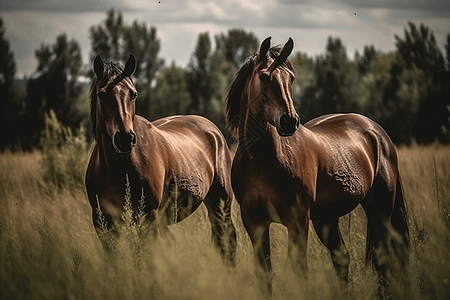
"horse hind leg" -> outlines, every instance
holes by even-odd
[[[367,226],[367,237],[366,260],[366,264],[374,266],[378,277],[378,298],[383,299],[390,298],[390,276],[392,264],[391,230],[391,217],[394,201],[394,195],[385,187],[375,183],[372,189],[363,201],[362,205],[366,213],[368,221]]]
[[[348,251],[346,247],[339,229],[338,219],[329,222],[325,222],[313,221],[314,228],[319,238],[323,244],[327,247],[330,252],[331,257],[336,273],[343,284],[348,285],[348,274],[349,262],[350,260]]]
[[[212,239],[214,243],[219,250],[225,262],[231,266],[235,266],[235,257],[237,244],[236,241],[236,232],[231,216],[231,210],[232,196],[228,195],[223,187],[216,181],[211,188],[205,201],[205,204],[208,210],[208,216],[211,223],[212,235]]]

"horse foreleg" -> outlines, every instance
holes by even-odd
[[[250,217],[241,209],[243,223],[248,233],[252,243],[255,260],[255,271],[257,279],[262,286],[263,289],[266,290],[270,296],[272,292],[272,268],[270,254],[270,239],[269,230],[270,222],[255,222],[253,218]]]
[[[119,234],[117,228],[113,225],[112,218],[109,214],[104,213],[101,209],[99,205],[92,210],[93,222],[94,228],[98,236],[103,248],[106,252],[111,253],[116,249],[116,245]]]
[[[297,210],[293,210],[289,215],[287,219],[284,223],[288,230],[288,255],[292,268],[294,272],[303,282],[305,287],[304,291],[305,295],[308,293],[307,274],[308,270],[307,261],[307,244],[309,225],[309,212],[298,212]]]

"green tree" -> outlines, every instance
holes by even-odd
[[[359,75],[356,65],[348,59],[345,48],[342,42],[339,38],[334,39],[330,37],[327,43],[325,55],[317,57],[315,65],[316,80],[315,84],[307,88],[304,95],[305,99],[302,103],[306,117],[310,119],[322,114],[338,112],[359,112],[363,111],[367,100],[367,92],[360,83]]]
[[[7,148],[15,148],[16,146],[20,146],[20,133],[19,128],[22,122],[21,114],[23,106],[23,103],[21,94],[15,80],[16,70],[16,65],[13,52],[11,51],[9,42],[5,36],[5,29],[3,25],[3,19],[0,17],[0,103],[2,108],[0,111],[0,150]]]
[[[364,46],[362,57],[357,50],[355,53],[355,61],[358,67],[358,71],[363,75],[367,74],[370,70],[372,61],[374,60],[378,53],[373,45],[369,45],[371,46]]]
[[[107,16],[105,20],[99,25],[90,27],[90,37],[92,45],[91,60],[97,55],[99,55],[105,59],[126,59],[122,54],[122,34],[124,30],[124,23],[122,14],[119,12],[118,14],[113,8],[107,12]]]
[[[107,12],[106,20],[96,26],[90,27],[90,37],[92,45],[91,60],[98,54],[105,60],[114,60],[125,61],[131,52],[137,57],[137,65],[133,77],[137,89],[139,93],[139,100],[137,103],[137,113],[151,119],[152,96],[155,80],[159,70],[164,66],[164,60],[158,57],[160,49],[160,41],[157,37],[157,30],[154,26],[149,27],[145,22],[141,23],[135,20],[131,25],[124,24],[122,13],[112,9]]]
[[[34,52],[39,66],[27,83],[27,92],[25,112],[26,124],[24,131],[26,139],[29,143],[25,144],[25,148],[36,147],[39,143],[39,136],[44,126],[44,114],[53,109],[63,124],[75,130],[83,120],[87,118],[87,107],[84,101],[84,89],[78,81],[82,66],[81,51],[78,43],[74,40],[68,40],[66,34],[62,34],[57,37],[55,44],[51,45],[42,44],[40,48]]]
[[[138,113],[151,118],[154,101],[152,96],[153,92],[153,86],[156,76],[164,64],[164,60],[158,57],[160,49],[160,41],[157,37],[157,31],[155,27],[148,27],[146,23],[140,23],[135,20],[131,26],[126,26],[124,30],[124,56],[130,55],[127,53],[132,53],[137,57],[138,57],[136,69],[133,76],[134,81],[139,92],[139,100],[137,103],[137,111]]]
[[[215,36],[216,48],[216,52],[221,52],[226,60],[230,63],[233,69],[233,72],[235,72],[240,68],[247,58],[258,50],[259,44],[258,38],[251,32],[247,32],[242,29],[235,28],[229,30],[226,35],[222,33]]]
[[[188,111],[190,113],[203,115],[211,120],[222,129],[224,130],[225,126],[223,99],[231,79],[231,74],[234,74],[232,64],[226,60],[226,54],[220,50],[212,51],[212,46],[209,34],[206,32],[199,34],[196,46],[188,64],[186,72],[188,87],[191,99],[191,104]]]
[[[211,72],[212,68],[211,67],[212,47],[210,38],[208,32],[200,33],[195,48],[187,67],[187,73],[188,87],[191,97],[191,104],[189,108],[189,113],[199,114],[205,116],[207,111],[207,107],[215,91],[212,84],[213,80]]]
[[[162,69],[156,79],[156,83],[155,87],[153,100],[151,108],[151,119],[159,118],[168,115],[179,114],[183,114],[187,113],[191,102],[190,95],[187,86],[186,74],[185,70],[176,66],[173,62],[170,67]]]
[[[297,52],[293,58],[293,61],[295,65],[295,73],[296,78],[293,84],[293,88],[294,102],[296,107],[301,115],[307,115],[311,116],[311,109],[314,105],[311,100],[314,98],[313,95],[308,94],[313,91],[316,84],[316,68],[314,59],[310,57],[305,53]]]
[[[367,101],[363,113],[379,123],[383,123],[385,120],[385,116],[389,114],[389,108],[385,105],[384,96],[384,91],[390,79],[391,74],[390,73],[391,68],[396,58],[396,53],[382,53],[381,51],[377,51],[372,47],[368,47],[369,51],[367,56],[366,52],[365,53],[361,60],[357,60],[362,78],[362,83],[367,90]]]
[[[447,119],[443,121],[449,124],[450,122],[450,68],[450,34],[447,34],[445,47],[446,55],[446,69],[445,73],[443,77],[443,82],[442,86],[443,92],[442,96],[444,100],[447,99],[447,102],[445,102],[446,105]],[[444,126],[443,131],[443,138],[446,142],[450,142],[450,129],[446,126]]]
[[[403,135],[394,137],[399,143],[409,143],[414,139],[420,143],[429,143],[437,140],[446,141],[447,133],[450,128],[448,107],[450,103],[445,91],[448,87],[445,81],[447,70],[444,58],[437,45],[433,32],[423,24],[418,27],[410,22],[404,32],[404,38],[395,35],[398,58],[391,69],[391,77],[385,91],[386,106],[390,107],[390,112],[388,126],[388,131],[394,131],[399,122],[410,125],[409,130],[401,133]],[[404,103],[409,103],[409,107],[419,108],[413,111],[403,111]]]

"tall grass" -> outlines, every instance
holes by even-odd
[[[59,187],[44,179],[43,158],[40,152],[28,153],[0,153],[0,299],[261,299],[262,295],[257,288],[251,244],[240,219],[237,203],[233,203],[233,220],[236,226],[238,242],[237,267],[233,269],[224,265],[211,240],[211,231],[206,210],[203,206],[189,218],[169,228],[170,234],[155,241],[137,241],[135,218],[124,219],[130,226],[124,226],[125,233],[118,240],[115,254],[109,255],[103,249],[92,225],[91,209],[81,182],[77,188]],[[412,282],[409,290],[404,292],[404,299],[450,299],[450,230],[449,226],[450,192],[450,146],[416,147],[399,149],[400,167],[409,214],[412,239],[411,263],[407,271]],[[340,225],[351,256],[350,275],[350,291],[355,299],[374,299],[377,278],[372,270],[365,271],[364,262],[366,220],[363,210],[359,208],[350,215],[342,218]],[[334,272],[328,253],[311,229],[308,250],[310,299],[347,299]],[[274,292],[276,299],[300,299],[304,287],[296,281],[287,261],[287,234],[284,227],[276,225],[271,227],[274,274]],[[141,246],[134,247],[135,242]]]

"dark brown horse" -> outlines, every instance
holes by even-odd
[[[227,144],[221,132],[211,121],[199,116],[171,116],[151,122],[140,116],[135,114],[135,103],[137,99],[137,91],[131,78],[136,66],[136,58],[131,54],[124,68],[120,64],[113,62],[105,64],[98,55],[94,61],[94,70],[96,77],[91,86],[91,116],[96,144],[92,152],[86,175],[86,187],[93,214],[93,222],[97,232],[101,236],[99,214],[103,215],[109,229],[116,234],[121,223],[125,200],[125,186],[127,179],[131,186],[131,202],[134,209],[138,208],[141,195],[145,196],[144,211],[150,228],[159,228],[181,221],[197,209],[201,203],[205,203],[212,226],[212,238],[224,257],[234,263],[236,244],[235,230],[230,215],[230,208],[233,195],[230,179],[231,158]]]
[[[379,294],[387,294],[387,279],[391,263],[386,257],[395,257],[406,261],[409,237],[395,146],[382,128],[370,119],[358,114],[335,114],[319,117],[302,126],[293,103],[292,85],[295,75],[292,63],[287,59],[293,48],[293,42],[290,38],[283,48],[270,48],[270,37],[261,44],[259,52],[247,59],[237,74],[227,94],[227,121],[230,131],[240,140],[232,167],[232,183],[235,196],[241,208],[243,222],[253,244],[258,277],[265,278],[267,285],[271,289],[271,271],[269,226],[273,221],[287,226],[289,238],[288,254],[295,272],[306,279],[307,265],[306,257],[308,229],[311,220],[320,239],[329,250],[338,276],[344,281],[348,280],[349,256],[338,227],[338,218],[350,212],[361,203],[368,217],[367,261],[372,261],[376,268],[380,283]],[[390,229],[397,231],[401,238],[396,240]]]

